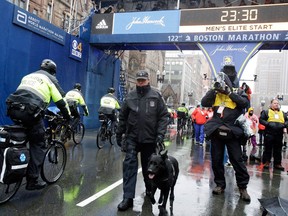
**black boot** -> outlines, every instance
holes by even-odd
[[[118,210],[121,211],[125,211],[131,207],[133,207],[133,199],[131,198],[124,198],[120,204],[118,206]]]
[[[44,188],[48,185],[44,182],[39,182],[38,183],[37,178],[27,178],[26,190],[39,190]]]

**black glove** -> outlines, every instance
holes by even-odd
[[[84,111],[84,116],[88,116],[89,114],[88,110],[86,106],[82,106]]]
[[[158,135],[156,139],[156,144],[159,151],[159,152],[165,149],[164,142],[164,137],[162,135]]]
[[[228,95],[232,92],[230,87],[228,85],[227,87],[226,85],[224,94]]]
[[[67,111],[67,113],[65,112],[62,113],[64,119],[68,121],[68,123],[71,119],[70,115],[69,115]]]
[[[227,86],[225,86],[225,90],[222,89],[218,90],[217,91],[223,94],[228,95],[231,93],[231,88]]]
[[[156,139],[156,141],[157,145],[163,143],[164,138],[163,137],[162,135],[158,135]]]

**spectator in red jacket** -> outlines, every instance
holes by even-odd
[[[241,87],[242,91],[243,89],[244,91],[247,95],[249,101],[248,108],[250,107],[251,97],[252,91],[250,87],[244,82],[243,83]]]
[[[208,118],[208,115],[206,110],[199,105],[197,105],[197,107],[193,112],[191,116],[194,126],[195,132],[196,145],[197,144],[203,145],[204,139],[204,125],[206,122]]]

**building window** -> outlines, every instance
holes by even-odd
[[[24,1],[22,0],[20,0],[19,5],[19,7],[24,8],[25,8],[25,4],[26,5]]]
[[[68,31],[69,25],[70,17],[68,13],[64,13],[63,16],[63,29],[66,31]]]
[[[48,3],[47,10],[47,20],[50,20],[52,11],[52,6],[49,4]]]
[[[18,6],[22,8],[25,8],[25,0],[7,0],[11,3],[13,3]]]
[[[32,13],[37,16],[38,16],[38,10],[37,10],[34,8]]]

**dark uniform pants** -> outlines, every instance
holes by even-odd
[[[70,112],[71,112],[71,116],[73,116],[73,119],[71,123],[72,128],[74,128],[78,123],[80,119],[80,115],[77,109],[77,105],[71,105],[73,106],[69,106]]]
[[[137,180],[138,162],[138,153],[139,151],[141,155],[141,159],[142,173],[144,178],[145,186],[147,190],[151,190],[151,186],[150,181],[148,178],[148,174],[147,173],[149,157],[150,157],[152,153],[155,153],[155,144],[149,143],[137,143],[127,138],[126,143],[126,154],[125,158],[123,162],[123,190],[124,192],[123,197],[126,198],[134,198],[135,196],[136,184]]]
[[[45,129],[44,124],[42,119],[40,119],[31,127],[28,128],[28,137],[29,145],[30,159],[27,170],[27,178],[34,179],[38,178],[42,165],[46,150],[45,139]]]
[[[226,187],[224,167],[224,162],[223,164],[224,159],[225,145],[226,145],[228,153],[229,159],[235,171],[236,180],[238,188],[246,188],[250,178],[245,165],[242,158],[242,154],[240,142],[236,138],[225,140],[217,138],[219,137],[214,136],[212,137],[211,138],[211,149],[212,167],[214,175],[214,182],[215,182],[217,186],[224,188]]]
[[[272,135],[268,133],[265,133],[264,140],[264,144],[263,161],[262,161],[263,163],[272,161],[271,160],[272,154],[273,151],[274,162],[274,165],[281,165],[282,157],[281,155],[282,151],[282,146],[283,134]]]

